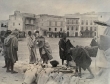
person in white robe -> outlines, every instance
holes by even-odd
[[[37,63],[38,59],[37,61],[38,58],[37,57],[36,48],[34,44],[31,31],[28,31],[27,44],[29,51],[30,54],[29,59],[29,63],[32,64]]]

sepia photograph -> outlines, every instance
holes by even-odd
[[[0,84],[110,84],[110,1],[108,0],[0,0]]]

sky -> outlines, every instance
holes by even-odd
[[[110,12],[110,0],[0,0],[0,20],[5,20],[9,19],[9,15],[15,14],[14,13],[14,11],[19,11],[23,13],[27,13],[40,14],[45,14],[58,15],[62,16],[66,14],[72,14],[80,12],[78,13],[94,12],[92,11],[97,12]]]

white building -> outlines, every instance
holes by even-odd
[[[39,16],[39,20],[38,24],[39,28],[40,28],[44,31],[44,35],[52,35],[57,37],[59,32],[63,32],[63,31],[65,27],[65,20],[63,16],[59,16],[44,14],[41,14],[36,16]]]
[[[17,29],[21,31],[30,31],[28,30],[32,31],[36,29],[37,29],[37,22],[36,15],[35,14],[25,13],[20,13],[20,11],[16,11],[15,10],[14,15],[9,15],[9,19],[8,28],[9,30],[13,30]]]
[[[98,19],[97,15],[95,14],[89,14],[85,13],[87,14],[81,14],[78,13],[74,14],[69,14],[65,15],[66,21],[67,32],[68,36],[73,36],[78,37],[76,36],[81,36],[81,35],[85,37],[91,37],[96,36],[97,32],[97,26],[98,25],[94,24],[94,21]]]

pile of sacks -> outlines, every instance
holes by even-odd
[[[92,57],[96,57],[98,49],[98,47],[97,46],[91,47],[86,46],[85,48],[88,52],[91,58]]]
[[[21,84],[82,84],[82,82],[81,82],[79,77],[75,77],[72,73],[71,75],[69,74],[65,74],[61,72],[57,71],[55,71],[55,68],[51,68],[47,67],[48,68],[42,68],[41,64],[37,64],[39,65],[31,65],[26,69],[24,69],[24,82]],[[85,83],[83,80],[84,84],[85,84]]]

